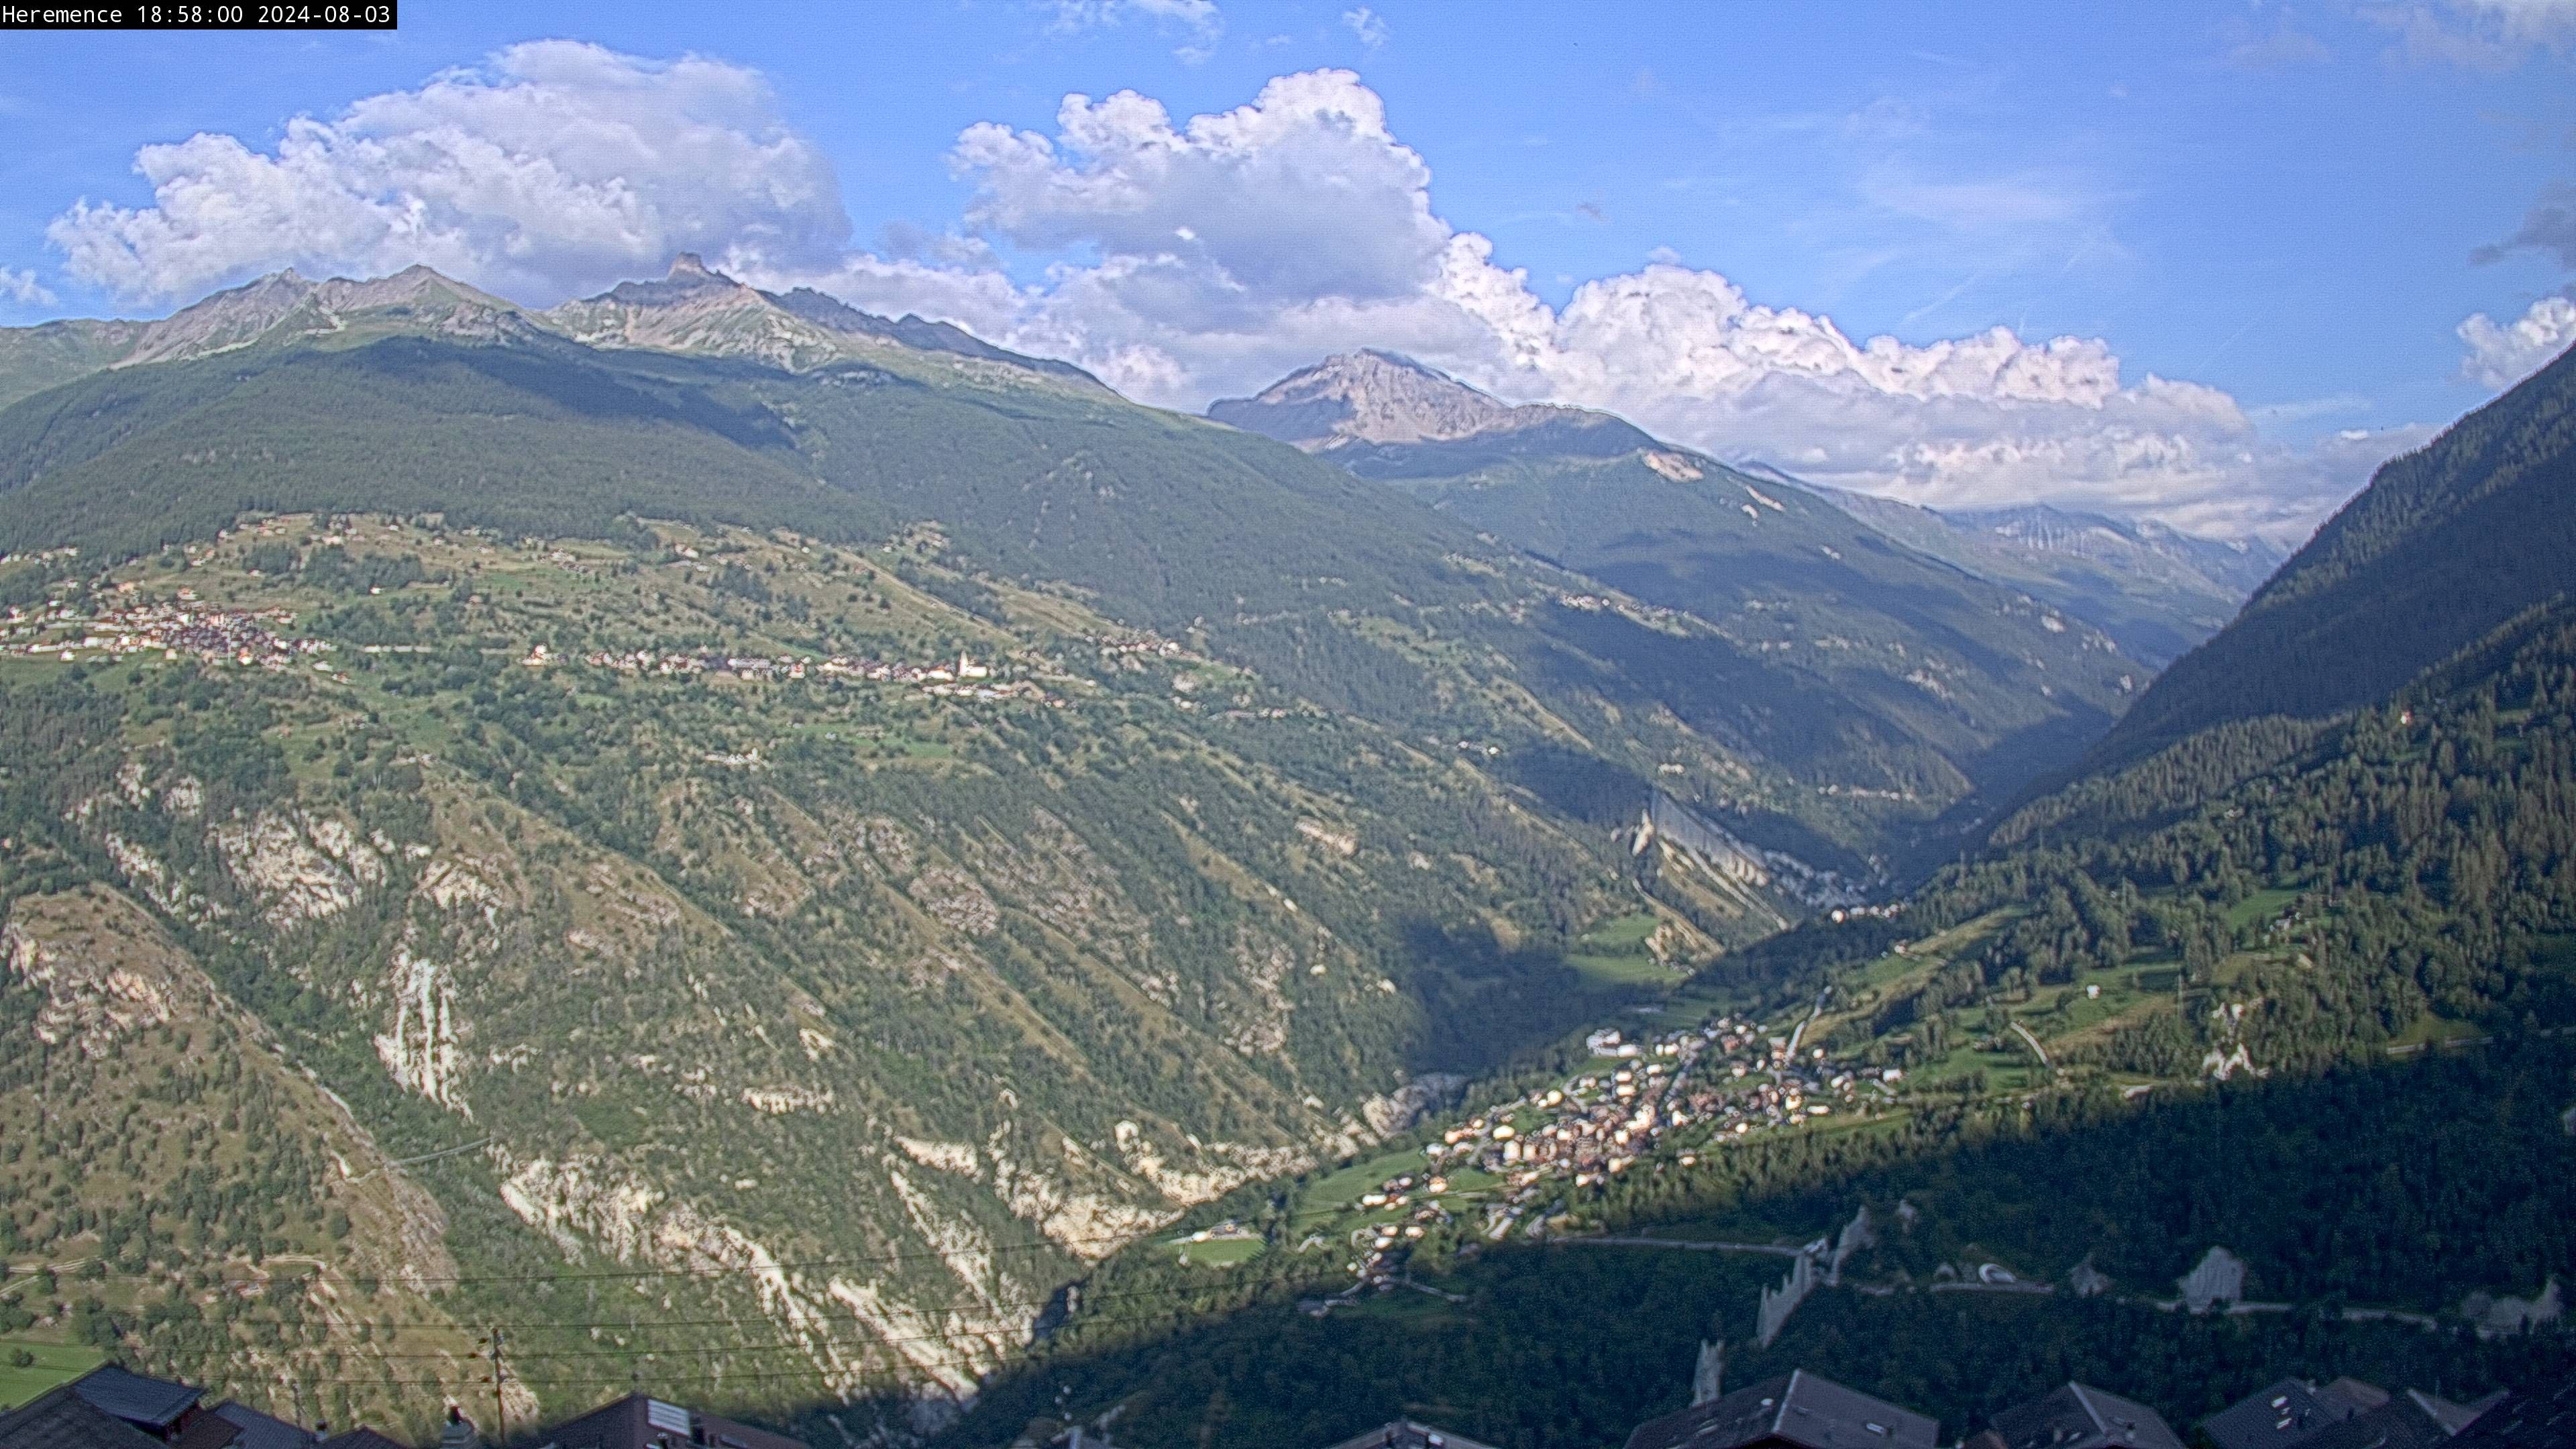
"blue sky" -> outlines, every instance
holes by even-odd
[[[661,263],[685,242],[768,286],[809,281],[869,306],[941,313],[1019,344],[1074,356],[1146,400],[1195,407],[1342,345],[1396,345],[1510,395],[1618,407],[1681,441],[1938,503],[2059,500],[2163,513],[2188,526],[2296,532],[2400,447],[2576,336],[2568,188],[2576,179],[2576,0],[2450,0],[2358,5],[1349,5],[1210,0],[1017,0],[826,7],[420,3],[394,36],[14,36],[0,66],[0,320],[159,311],[276,265],[351,271],[423,259],[536,305]],[[747,149],[654,174],[618,238],[470,177],[412,195],[406,156],[504,155],[504,177],[552,166],[546,138],[491,120],[504,94],[536,94],[629,128],[656,156],[687,148],[620,105],[686,111]],[[333,128],[323,158],[257,215],[235,215],[222,196],[268,177],[296,116]],[[239,143],[171,163],[191,210],[135,172],[139,151],[202,133]],[[1068,125],[1065,98],[1123,92],[1162,110],[1093,111],[1093,150]],[[514,44],[583,41],[598,64],[500,60]],[[384,235],[387,198],[408,199],[438,241]],[[433,77],[463,67],[471,94],[420,102]],[[1257,112],[1225,135],[1192,133],[1191,117]],[[1448,249],[1462,235],[1491,243],[1475,267]],[[690,55],[720,64],[682,81],[668,67]],[[2149,393],[2150,374],[2206,392]]]

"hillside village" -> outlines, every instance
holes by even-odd
[[[1356,1283],[1342,1296],[1387,1288],[1405,1277],[1410,1251],[1431,1235],[1499,1243],[1516,1233],[1533,1240],[1573,1227],[1567,1195],[1637,1169],[1659,1170],[1658,1157],[1688,1168],[1706,1153],[1728,1151],[1756,1136],[1895,1104],[1902,1069],[1864,1067],[1800,1045],[1802,1026],[1770,1034],[1750,1020],[1722,1014],[1701,1027],[1638,1032],[1611,1026],[1591,1032],[1584,1041],[1593,1062],[1561,1083],[1483,1108],[1421,1146],[1422,1167],[1382,1177],[1351,1202],[1364,1220],[1344,1231],[1356,1255],[1348,1265]],[[1324,1246],[1332,1239],[1321,1231],[1307,1234],[1298,1251]]]
[[[147,576],[62,579],[46,588],[44,599],[9,605],[0,617],[0,656],[63,664],[110,661],[171,662],[182,659],[275,671],[304,666],[329,675],[334,653],[371,656],[432,655],[447,648],[438,641],[345,643],[313,634],[315,609],[282,604],[250,605],[234,597],[212,598],[196,585],[169,585]],[[992,703],[1012,701],[1062,708],[1067,699],[1028,675],[1033,669],[1065,682],[1073,677],[1045,660],[1003,665],[961,649],[945,657],[897,657],[848,653],[631,648],[559,652],[549,641],[527,639],[508,645],[479,644],[477,653],[533,670],[592,669],[634,677],[709,683],[806,681],[835,686],[891,685],[943,700]],[[180,569],[227,582],[279,578],[280,559],[290,573],[311,549],[341,551],[369,534],[369,521],[285,517],[227,530],[212,547],[189,547],[166,557]],[[1107,634],[1090,642],[1105,669],[1147,659],[1190,662],[1183,645],[1148,632],[1141,635]],[[388,575],[411,583],[361,584],[365,597],[440,595],[444,580],[422,579],[414,555],[360,554],[360,567],[398,557]],[[496,550],[484,540],[475,551],[498,560],[514,554],[582,579],[606,576],[606,561],[558,548]],[[77,549],[0,557],[0,569],[72,565]],[[376,537],[385,545],[422,546],[419,531],[379,522]],[[711,572],[696,546],[679,544],[670,556],[685,568]],[[239,591],[210,581],[206,588],[231,596]]]
[[[282,670],[304,661],[325,674],[334,668],[324,656],[341,648],[331,640],[293,635],[296,614],[280,607],[251,611],[199,605],[194,590],[182,589],[168,600],[148,599],[93,609],[66,602],[36,609],[11,608],[0,623],[0,643],[7,653],[32,660],[72,663],[94,660],[193,658],[204,662]],[[1066,701],[1031,680],[997,679],[995,667],[961,654],[953,660],[906,661],[842,655],[821,656],[589,651],[576,659],[554,654],[547,644],[533,643],[514,662],[534,670],[576,665],[629,675],[674,679],[775,681],[806,680],[842,685],[893,684],[945,699],[985,701],[1020,700],[1061,708]],[[356,653],[429,653],[430,645],[354,645]]]

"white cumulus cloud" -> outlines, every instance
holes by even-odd
[[[50,305],[57,300],[55,294],[39,282],[32,271],[0,267],[0,296],[21,305],[36,306]]]
[[[442,73],[417,90],[367,97],[331,119],[296,118],[273,151],[260,151],[231,136],[206,134],[141,150],[135,167],[153,187],[152,203],[137,208],[83,201],[51,223],[47,235],[74,275],[132,300],[183,297],[285,264],[323,271],[387,272],[416,261],[516,296],[562,297],[661,266],[680,249],[720,256],[748,247],[764,256],[824,264],[844,246],[849,230],[830,160],[781,121],[764,79],[746,68],[694,57],[658,64],[578,42],[545,41],[509,47],[480,69]]]
[[[2474,314],[2459,325],[2456,332],[2466,349],[2461,366],[2464,377],[2494,389],[2511,386],[2576,344],[2576,301],[2554,294],[2535,301],[2520,318],[2500,324],[2484,313]]]

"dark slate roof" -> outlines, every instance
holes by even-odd
[[[2219,1449],[2285,1449],[2330,1425],[2341,1422],[2370,1407],[2338,1383],[2329,1393],[2297,1379],[2284,1379],[2203,1420],[2200,1427]]]
[[[678,1449],[697,1444],[708,1449],[807,1449],[801,1441],[711,1414],[704,1413],[635,1393],[542,1432],[542,1441],[568,1449],[654,1449],[662,1444]]]
[[[2408,1396],[2418,1401],[2452,1435],[2458,1434],[2486,1410],[2510,1396],[2506,1390],[2498,1390],[2466,1405],[2460,1404],[2415,1390],[2408,1390]]]
[[[714,1449],[808,1449],[802,1441],[712,1414],[700,1413],[695,1416],[704,1443]]]
[[[230,1421],[210,1412],[195,1412],[183,1417],[178,1433],[166,1441],[178,1449],[232,1449],[241,1432],[240,1428]]]
[[[163,1449],[159,1441],[120,1418],[100,1410],[75,1391],[75,1385],[63,1385],[10,1413],[0,1414],[0,1449]]]
[[[2466,1408],[2411,1391],[2368,1411],[2318,1430],[2303,1441],[2300,1449],[2430,1449],[2447,1441],[2456,1431],[2455,1425],[2469,1417]]]
[[[679,1411],[678,1430],[658,1429],[648,1419],[653,1402],[647,1395],[631,1394],[542,1432],[544,1442],[570,1449],[643,1449],[654,1442],[657,1433],[670,1433],[673,1443],[686,1443],[686,1410]]]
[[[315,1437],[300,1426],[250,1408],[235,1401],[227,1401],[213,1408],[212,1414],[233,1425],[238,1432],[233,1442],[237,1449],[310,1449]]]
[[[1479,1442],[1407,1419],[1400,1419],[1369,1430],[1334,1446],[1333,1449],[1490,1449]]]
[[[69,1386],[94,1408],[128,1422],[157,1431],[165,1430],[200,1400],[203,1391],[179,1382],[138,1375],[112,1364],[98,1367]]]
[[[2511,1394],[2482,1413],[2450,1442],[2454,1449],[2576,1449],[2576,1371],[2562,1370],[2556,1378]]]
[[[2180,1440],[2154,1410],[2104,1391],[2072,1382],[2043,1397],[1996,1413],[1992,1428],[2009,1449],[2184,1449]]]
[[[2390,1402],[2389,1392],[2375,1385],[2347,1376],[2341,1376],[2316,1391],[2321,1400],[2341,1399],[2353,1405],[2356,1413],[2380,1408]]]
[[[1639,1426],[1627,1440],[1627,1449],[1742,1449],[1768,1441],[1807,1449],[1934,1449],[1938,1436],[1938,1422],[1799,1369]]]

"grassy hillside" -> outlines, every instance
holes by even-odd
[[[379,1418],[432,1410],[460,1372],[475,1324],[514,1323],[528,1410],[585,1403],[604,1373],[755,1410],[816,1393],[951,1394],[1009,1354],[1062,1278],[1134,1234],[1240,1182],[1355,1149],[1402,1122],[1395,1089],[1421,1073],[1474,1072],[1666,985],[1716,947],[1683,913],[1642,892],[1615,840],[1553,814],[1456,749],[1302,703],[1197,646],[1112,625],[1069,596],[954,573],[927,534],[850,550],[800,535],[638,524],[647,544],[509,542],[487,530],[346,515],[275,517],[94,575],[21,562],[1,667],[8,1035],[23,1042],[0,1098],[46,1147],[0,1166],[0,1252],[32,1294],[24,1331],[247,1391],[290,1367]],[[632,1322],[619,1297],[642,1287],[674,1326]],[[1595,924],[1643,919],[1651,933],[1584,946]],[[281,1265],[330,1309],[282,1307]]]
[[[1393,491],[1269,441],[1023,374],[1007,387],[887,348],[881,365],[839,361],[794,374],[752,361],[591,349],[525,330],[464,338],[406,334],[385,317],[335,334],[99,374],[0,411],[0,544],[20,552],[69,546],[112,559],[215,533],[242,510],[362,509],[530,537],[645,541],[639,519],[793,531],[838,544],[912,536],[971,610],[977,590],[1005,584],[1050,593],[1130,629],[1155,628],[1249,670],[1281,693],[1457,748],[1588,753],[1630,776],[1630,810],[1650,780],[1828,867],[1861,872],[1973,790],[2017,780],[2063,736],[2115,709],[2126,664],[2022,601],[1915,595],[1909,586],[1800,593],[1757,580],[1713,620],[1548,564]]]

